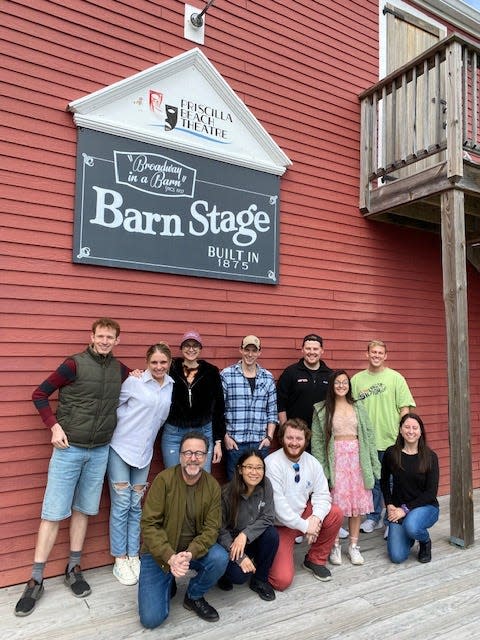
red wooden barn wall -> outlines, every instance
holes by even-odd
[[[435,235],[364,221],[358,210],[360,113],[357,95],[378,78],[378,9],[377,0],[290,0],[243,0],[217,3],[208,13],[205,47],[201,48],[294,163],[282,179],[280,285],[272,286],[71,264],[76,131],[66,107],[69,102],[196,46],[183,38],[183,2],[176,0],[122,0],[5,1],[0,5],[2,46],[1,251],[0,456],[0,530],[1,586],[26,580],[31,563],[50,450],[49,431],[44,428],[30,401],[32,389],[69,354],[85,347],[93,319],[106,314],[118,319],[123,329],[117,355],[131,366],[141,366],[147,345],[164,338],[175,348],[184,329],[195,326],[205,338],[204,356],[222,367],[236,359],[241,335],[256,332],[263,340],[263,364],[276,375],[299,355],[302,335],[315,329],[324,336],[328,363],[354,371],[365,366],[364,349],[368,339],[379,336],[389,343],[389,363],[406,375],[427,425],[430,441],[441,457],[441,493],[449,492],[446,359],[440,240]],[[472,423],[475,485],[480,482],[478,416],[480,405],[479,273],[469,270]],[[110,562],[107,531],[108,505],[105,496],[99,516],[91,520],[83,564],[85,568]],[[48,576],[62,573],[69,548],[66,522],[48,564]],[[200,9],[204,2],[192,0]]]

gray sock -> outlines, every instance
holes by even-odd
[[[67,572],[70,573],[76,565],[80,565],[81,555],[82,555],[82,551],[74,551],[70,550],[70,554],[68,564],[68,568]]]
[[[36,582],[40,584],[42,582],[43,578],[44,570],[46,563],[44,562],[34,562],[32,570],[32,576],[31,576]]]

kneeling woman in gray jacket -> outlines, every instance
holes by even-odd
[[[218,542],[230,553],[230,560],[224,575],[218,582],[219,588],[228,591],[232,589],[234,584],[241,584],[250,579],[249,587],[264,600],[270,601],[275,599],[275,592],[268,580],[268,574],[278,548],[279,539],[277,530],[274,526],[274,510],[273,491],[269,480],[265,476],[265,467],[264,462],[258,451],[254,450],[242,454],[235,469],[234,478],[222,489],[222,524]]]

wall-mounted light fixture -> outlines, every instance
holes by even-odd
[[[208,0],[208,1],[203,10],[199,14],[195,13],[190,15],[190,20],[192,24],[195,28],[201,28],[204,24],[203,16],[207,13],[208,9],[213,5],[215,0]]]
[[[184,28],[184,36],[185,38],[200,44],[204,44],[205,25],[205,21],[204,17],[210,7],[214,4],[215,0],[208,0],[205,6],[201,11],[197,8],[187,4],[185,5]]]

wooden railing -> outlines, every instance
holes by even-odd
[[[437,163],[446,163],[447,176],[452,182],[461,179],[463,172],[463,159],[468,156],[468,152],[480,152],[479,100],[480,66],[480,46],[454,33],[394,72],[361,94],[361,128],[360,209],[368,210],[368,193],[389,181],[409,176]]]

